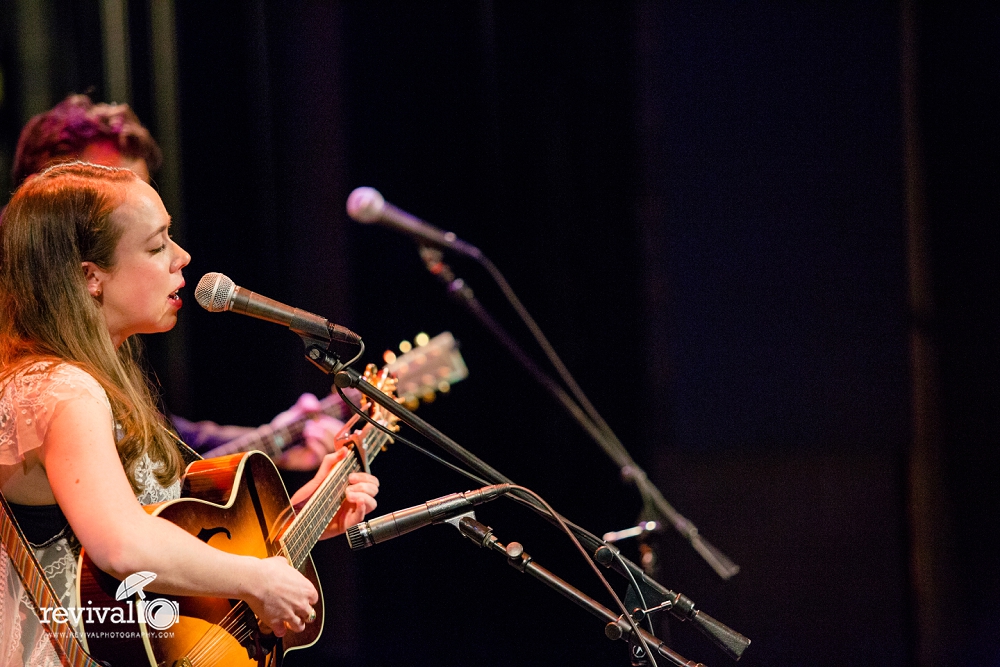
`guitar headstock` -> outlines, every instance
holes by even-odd
[[[397,356],[393,351],[387,351],[384,356],[387,365],[382,369],[396,379],[397,399],[410,409],[415,409],[421,401],[430,402],[434,400],[437,393],[445,393],[450,390],[450,386],[468,376],[468,369],[458,349],[458,344],[450,332],[446,331],[432,338],[422,333],[417,335],[412,344],[408,341],[403,341],[400,346],[401,355]]]
[[[362,375],[364,380],[385,394],[398,402],[400,400],[396,393],[398,381],[391,373],[387,365],[380,369],[373,364],[367,364]],[[398,430],[397,418],[363,394],[361,400],[361,406],[367,413],[370,418],[381,423],[391,430]]]
[[[369,363],[362,374],[366,381],[411,410],[416,409],[421,401],[432,402],[438,392],[447,392],[451,385],[468,376],[468,370],[458,350],[458,344],[450,332],[444,332],[431,339],[425,334],[418,334],[415,338],[415,345],[405,341],[401,346],[401,357],[388,350],[385,354],[386,365],[380,369]],[[360,418],[356,415],[346,422],[337,439],[354,442],[359,452],[367,452],[365,458],[369,463],[386,443],[370,445],[365,438],[381,438],[380,432],[372,430],[370,425],[365,425],[359,430],[354,430]],[[398,418],[365,396],[361,396],[361,406],[369,418],[380,423],[391,431],[399,431]]]

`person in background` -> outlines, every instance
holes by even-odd
[[[264,627],[281,637],[288,629],[300,631],[317,617],[318,592],[283,556],[264,558],[222,552],[163,518],[146,513],[141,504],[178,499],[185,465],[156,403],[138,357],[135,335],[168,331],[176,324],[189,254],[169,237],[170,218],[155,190],[131,170],[74,162],[51,167],[23,182],[0,218],[0,429],[0,487],[64,607],[71,607],[77,574],[76,558],[83,547],[96,566],[120,580],[135,572],[154,572],[156,577],[146,590],[173,595],[197,595],[245,600]],[[56,664],[52,647],[26,602],[7,556],[0,556],[0,661],[4,664]],[[345,499],[324,530],[323,538],[339,534],[374,509],[379,480],[359,471],[348,476]],[[304,503],[347,452],[346,447],[325,456],[315,477],[292,496],[292,504]]]
[[[30,176],[56,163],[79,160],[100,165],[130,169],[147,183],[162,164],[162,151],[128,104],[95,104],[88,95],[74,94],[66,98],[50,110],[35,116],[22,129],[16,150],[12,171],[13,184],[17,188]],[[311,470],[317,467],[325,454],[334,450],[335,438],[343,424],[334,418],[321,414],[307,421],[303,433],[303,444],[289,448],[276,462],[282,468],[293,470]],[[220,425],[210,421],[192,422],[177,415],[169,414],[170,421],[182,440],[196,451],[205,452],[243,435],[252,428]],[[317,412],[320,403],[314,395],[307,393],[301,396],[295,404],[272,420],[272,426],[280,426]]]

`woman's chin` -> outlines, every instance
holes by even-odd
[[[176,314],[165,315],[162,320],[154,325],[148,326],[137,332],[145,335],[165,333],[171,330],[176,326],[178,319]]]

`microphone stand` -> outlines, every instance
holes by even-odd
[[[749,639],[696,609],[693,601],[683,595],[667,589],[651,578],[640,567],[623,556],[618,549],[570,521],[564,520],[595,561],[620,573],[638,586],[642,597],[648,607],[669,603],[669,609],[674,616],[683,621],[689,620],[731,658],[738,660],[750,643]],[[335,386],[340,389],[355,388],[439,447],[459,460],[493,484],[515,483],[440,431],[368,382],[354,369],[347,367],[335,373]],[[558,522],[531,497],[513,490],[512,495],[554,524]]]
[[[624,639],[629,642],[632,665],[649,665],[649,659],[642,645],[635,636],[631,624],[623,618],[539,564],[525,551],[519,542],[511,542],[504,546],[494,535],[491,529],[467,514],[455,522],[451,521],[463,535],[481,547],[504,555],[509,565],[520,572],[528,574],[542,582],[587,611],[606,622],[605,634],[610,640]],[[678,667],[706,667],[701,663],[690,661],[672,650],[661,640],[650,633],[635,626],[647,646]],[[649,611],[639,608],[634,615],[636,623]]]
[[[684,537],[721,578],[727,580],[739,572],[739,566],[701,536],[696,526],[677,511],[665,498],[643,469],[633,460],[624,446],[601,419],[599,426],[561,386],[529,357],[516,341],[490,314],[475,297],[472,289],[444,262],[441,250],[421,245],[420,254],[428,270],[445,285],[450,296],[468,310],[510,353],[576,420],[618,467],[623,479],[634,484],[639,492],[645,506],[652,509]],[[510,297],[512,293],[503,278],[488,259],[481,254],[473,257],[483,265]],[[527,314],[514,297],[514,306],[523,317]]]

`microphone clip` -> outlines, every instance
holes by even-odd
[[[457,277],[449,265],[443,261],[443,253],[440,249],[425,245],[420,245],[419,254],[428,271],[445,285],[450,295],[460,301],[475,303],[475,298],[472,289],[466,284],[462,278]]]
[[[332,341],[319,340],[300,333],[305,349],[305,356],[307,360],[328,375],[337,373],[345,367],[339,355],[331,349],[332,345]]]

